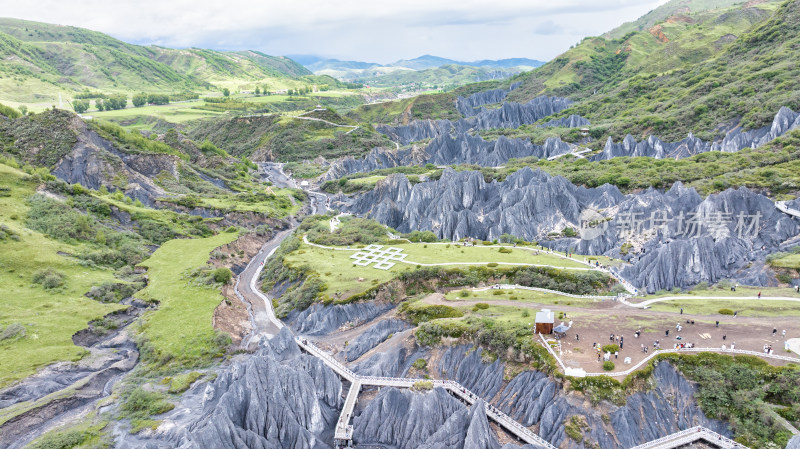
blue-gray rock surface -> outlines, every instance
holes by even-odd
[[[410,324],[402,320],[393,318],[379,321],[367,329],[349,344],[345,352],[345,360],[352,361],[357,359],[379,344],[387,339],[390,335],[411,328]]]
[[[729,277],[747,285],[773,285],[776,281],[764,263],[766,256],[784,246],[800,233],[800,221],[778,211],[771,200],[746,188],[732,189],[702,199],[697,192],[678,183],[665,192],[650,188],[642,192],[624,195],[614,186],[606,185],[596,188],[577,187],[564,178],[526,167],[510,175],[502,182],[486,182],[480,172],[445,170],[439,180],[411,184],[404,175],[395,174],[378,183],[374,190],[348,200],[337,202],[335,206],[358,215],[370,217],[399,231],[430,230],[441,238],[456,239],[471,237],[483,240],[495,239],[506,233],[561,250],[571,250],[579,254],[600,255],[622,258],[631,264],[622,270],[624,277],[638,287],[651,293],[664,289],[689,287],[701,282],[713,283]],[[581,229],[582,215],[586,210],[597,211],[604,226],[593,238],[559,238],[550,241],[550,233],[560,233],[566,228]],[[626,243],[632,245],[632,250],[622,254],[621,247]]]
[[[392,303],[364,302],[356,302],[347,304],[340,304],[329,306],[317,303],[300,312],[293,311],[287,318],[287,323],[299,334],[313,336],[325,335],[335,331],[347,323],[353,326],[362,324],[370,321],[394,307]]]

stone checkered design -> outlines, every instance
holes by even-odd
[[[358,266],[368,266],[374,263],[373,268],[384,270],[388,270],[395,265],[397,261],[402,261],[408,256],[402,252],[403,248],[392,247],[384,248],[384,246],[372,244],[350,256],[350,258],[355,260],[353,263]]]

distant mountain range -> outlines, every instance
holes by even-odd
[[[525,58],[512,58],[496,60],[461,61],[430,55],[424,55],[416,58],[400,60],[389,64],[383,64],[359,61],[344,61],[336,59],[328,59],[311,55],[289,55],[288,57],[298,62],[316,74],[325,74],[344,79],[351,79],[363,77],[369,77],[393,72],[397,70],[410,70],[419,71],[438,68],[452,65],[490,69],[503,69],[518,68],[530,70],[542,65],[546,62]]]

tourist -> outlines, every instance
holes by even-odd
[[[665,336],[668,337],[669,335],[670,330],[668,328],[665,332]]]
[[[759,300],[760,298],[761,300],[761,295],[762,295],[760,291],[759,291],[757,296]]]
[[[580,335],[576,334],[576,341],[579,341],[579,336]]]
[[[716,324],[717,329],[719,326],[719,322],[717,319]]]
[[[786,330],[784,330],[786,329],[782,330],[782,337],[784,337],[785,339],[786,334]]]
[[[680,310],[680,314],[683,314],[683,309],[681,306]]]
[[[772,336],[775,337],[777,333],[777,329],[775,327],[772,332]]]
[[[735,343],[734,341],[731,345],[731,350],[734,350],[735,348]]]
[[[724,340],[722,341],[726,340],[726,335],[723,335],[722,339]]]

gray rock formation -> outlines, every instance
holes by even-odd
[[[654,136],[650,136],[645,140],[638,142],[629,134],[622,142],[615,143],[609,138],[602,152],[592,157],[591,160],[605,160],[617,157],[627,156],[632,157],[650,157],[658,159],[679,159],[710,151],[736,152],[746,148],[756,148],[800,126],[800,113],[796,113],[787,107],[782,107],[775,116],[772,125],[755,130],[745,131],[738,126],[729,131],[721,141],[715,142],[704,141],[690,134],[687,138],[677,142],[664,142]]]
[[[549,127],[562,127],[573,128],[589,126],[591,124],[589,120],[579,115],[574,115],[574,114],[567,117],[563,117],[558,119],[551,120],[537,126],[542,128]]]
[[[387,388],[380,391],[377,395],[354,420],[354,440],[359,445],[383,445],[400,449],[501,449],[496,436],[489,425],[485,410],[485,404],[481,401],[468,408],[443,389],[437,388],[430,392],[421,393],[391,388]],[[503,449],[517,448],[516,444],[507,444]],[[526,445],[524,449],[534,449],[534,446]]]
[[[504,363],[498,359],[491,363],[482,363],[482,349],[469,345],[460,345],[447,348],[441,356],[438,366],[438,375],[442,378],[455,380],[474,393],[485,398],[491,398],[496,395],[503,383]]]
[[[172,178],[177,178],[177,167],[180,159],[176,156],[161,154],[140,155],[123,153],[92,130],[77,134],[78,140],[71,152],[59,161],[52,172],[57,178],[69,183],[79,183],[88,188],[97,189],[104,185],[112,191],[118,189],[113,183],[115,179],[125,179],[128,183],[124,189],[126,196],[139,200],[148,205],[152,205],[155,198],[165,196],[166,192],[150,179],[163,173]]]
[[[390,303],[364,302],[327,306],[317,303],[301,312],[292,312],[286,321],[298,334],[316,336],[328,334],[340,328],[346,324],[359,325],[370,321],[395,306]]]
[[[275,338],[263,344],[257,353],[243,362],[235,363],[221,373],[213,383],[207,385],[203,398],[202,409],[189,424],[172,427],[164,437],[174,447],[185,449],[205,448],[310,449],[329,448],[332,441],[333,431],[341,403],[342,385],[337,375],[318,359],[301,353],[288,329],[283,329]]]
[[[416,147],[410,149],[390,150],[375,148],[361,160],[348,157],[333,162],[328,171],[320,179],[324,181],[337,179],[353,173],[366,173],[376,170],[404,166],[431,164],[440,166],[449,165],[472,164],[491,167],[501,166],[507,163],[509,159],[532,157],[543,159],[572,152],[572,147],[556,137],[548,138],[543,145],[532,144],[529,139],[511,139],[501,136],[495,141],[485,141],[481,136],[459,133],[454,136],[450,134],[443,134],[435,138],[422,151]]]
[[[763,264],[766,256],[800,233],[798,221],[778,211],[770,200],[745,188],[726,191],[703,199],[692,189],[688,189],[678,183],[665,193],[652,189],[626,196],[610,185],[589,189],[575,186],[562,177],[553,177],[541,171],[525,168],[512,174],[503,182],[486,183],[479,172],[457,172],[447,169],[439,180],[419,183],[412,186],[403,175],[393,175],[378,183],[375,189],[351,200],[334,204],[338,208],[375,219],[402,232],[414,230],[431,230],[441,238],[456,239],[467,237],[490,240],[506,233],[562,250],[573,250],[580,254],[607,255],[624,259],[633,264],[623,269],[623,276],[635,285],[650,292],[677,287],[684,288],[704,281],[713,283],[727,277],[748,285],[771,285],[776,281]],[[592,239],[567,238],[550,240],[548,235],[568,228],[580,229],[583,223],[581,214],[588,210],[597,211],[604,225]],[[623,255],[620,249],[625,242],[633,245],[632,250]]]
[[[393,377],[403,377],[407,375],[413,363],[419,358],[428,358],[428,351],[420,347],[408,348],[403,345],[394,345],[371,356],[353,367],[353,371],[362,376]]]
[[[784,449],[800,449],[800,435],[795,435],[787,444],[786,448]]]
[[[357,337],[354,341],[350,342],[345,353],[345,359],[349,362],[357,359],[385,340],[392,334],[408,329],[411,327],[407,322],[397,319],[385,319],[377,322]]]
[[[452,123],[448,120],[416,120],[407,125],[394,127],[387,125],[379,125],[375,127],[376,131],[386,135],[393,141],[403,145],[407,145],[412,142],[435,138],[443,134],[449,134],[453,129]]]
[[[541,96],[526,103],[505,103],[498,109],[483,109],[478,113],[467,118],[452,122],[445,120],[437,120],[414,121],[407,125],[394,127],[386,125],[378,126],[376,130],[388,136],[394,141],[402,145],[421,140],[434,138],[451,132],[462,133],[472,130],[482,130],[500,128],[517,128],[523,125],[532,124],[546,117],[559,112],[571,106],[572,102],[566,98]]]
[[[509,93],[520,86],[522,82],[513,83],[508,89],[494,89],[475,93],[466,98],[459,96],[456,101],[456,109],[465,117],[470,117],[486,110],[480,107],[490,104],[494,104],[502,102]]]

